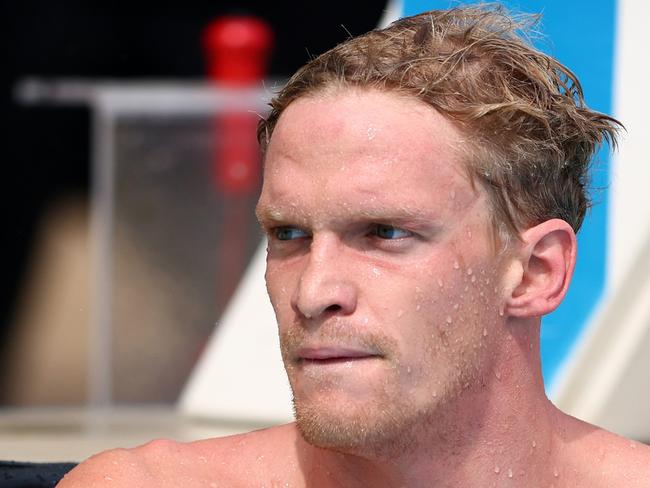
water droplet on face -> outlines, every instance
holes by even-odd
[[[377,268],[373,268],[372,271],[375,276],[380,276],[381,274],[380,270]]]
[[[198,459],[199,461],[203,463],[207,463],[207,458],[203,456],[199,456]]]
[[[486,337],[488,334],[487,328],[484,328],[483,331],[483,337]]]
[[[446,323],[448,324],[452,324],[453,320],[452,320],[451,316],[447,316],[446,319]]]
[[[460,267],[460,265],[458,261],[456,259],[453,264],[453,269],[458,270]]]
[[[500,469],[499,466],[495,466],[494,468],[494,472],[497,474],[500,473]]]
[[[419,304],[417,305],[416,306],[416,311],[419,311],[421,309],[421,305]]]
[[[459,304],[457,303],[456,303],[453,305],[453,309],[456,310],[460,309],[459,308]]]
[[[399,310],[397,313],[397,317],[399,318],[403,316],[404,312],[403,310]]]
[[[467,275],[472,275],[473,273],[473,271],[471,267],[469,267],[466,271]]]
[[[437,282],[440,288],[444,287],[443,286],[443,282],[439,277],[437,281]]]
[[[558,478],[559,476],[559,472],[557,468],[558,467],[554,467],[553,472],[554,477]]]
[[[501,379],[501,375],[500,371],[495,371],[495,377],[499,380]]]
[[[536,442],[534,439],[532,442],[532,447],[535,448],[536,446]]]
[[[476,282],[476,276],[472,275],[471,278],[471,282],[474,283]]]
[[[450,199],[454,200],[456,198],[456,194],[455,190],[451,190],[450,195]]]
[[[512,469],[509,468],[508,471],[508,477],[511,478],[513,477],[513,473]]]
[[[409,366],[407,366],[407,374],[410,374],[411,372],[411,367]]]

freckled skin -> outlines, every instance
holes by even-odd
[[[489,226],[490,212],[484,193],[467,182],[459,157],[462,138],[451,123],[418,101],[382,91],[331,91],[293,102],[279,120],[268,149],[258,215],[269,236],[267,286],[278,320],[283,357],[295,398],[298,423],[231,437],[188,443],[160,441],[134,449],[109,451],[94,457],[69,473],[60,487],[272,486],[303,487],[546,487],[650,487],[650,449],[561,413],[545,397],[539,357],[540,316],[556,307],[565,292],[575,257],[574,236],[565,223],[549,221],[522,232],[521,241],[503,254],[495,255]],[[313,346],[341,347],[367,354],[362,359],[328,363],[303,359]]]

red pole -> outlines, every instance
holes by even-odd
[[[242,16],[226,16],[211,22],[205,30],[203,40],[209,79],[218,86],[232,88],[244,88],[257,85],[265,77],[268,57],[272,44],[272,32],[267,23],[258,18]],[[216,138],[219,149],[216,153],[213,162],[213,173],[217,190],[231,194],[249,194],[256,190],[260,175],[259,162],[259,154],[255,134],[258,117],[254,114],[243,112],[222,113],[215,122]]]
[[[214,118],[215,150],[212,157],[212,171],[214,187],[223,198],[223,237],[217,244],[217,271],[218,275],[216,295],[217,309],[222,310],[232,294],[246,265],[246,251],[249,239],[248,226],[251,210],[251,199],[255,198],[261,178],[260,155],[256,138],[257,114],[245,111],[224,111]],[[265,75],[273,38],[270,26],[261,19],[243,16],[226,16],[211,22],[204,31],[203,42],[209,80],[221,88],[243,88],[259,86]]]

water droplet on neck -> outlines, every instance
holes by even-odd
[[[472,275],[473,273],[473,271],[471,267],[468,267],[466,271],[467,275]]]
[[[498,465],[494,467],[494,471],[496,474],[500,473],[500,468]]]
[[[451,316],[447,316],[446,319],[446,323],[448,324],[452,324],[453,320],[452,320]]]
[[[508,477],[511,478],[513,477],[513,473],[512,469],[509,468],[508,471]]]
[[[483,331],[483,337],[486,337],[488,334],[487,328],[484,328]]]
[[[456,310],[460,309],[459,308],[459,304],[457,303],[456,303],[453,305],[453,309]]]
[[[494,374],[495,374],[495,377],[499,380],[501,379],[501,375],[500,371],[496,370]]]
[[[460,267],[460,265],[458,261],[456,259],[453,263],[453,269],[458,270]]]
[[[444,287],[443,286],[443,282],[439,277],[437,281],[437,282],[440,288]]]
[[[554,467],[553,470],[553,476],[556,478],[560,477],[559,476],[559,472],[557,467]]]
[[[474,283],[476,282],[476,276],[472,275],[471,278],[471,282]]]

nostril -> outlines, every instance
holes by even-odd
[[[341,310],[342,308],[340,305],[336,304],[332,304],[325,309],[326,312],[336,312]]]

